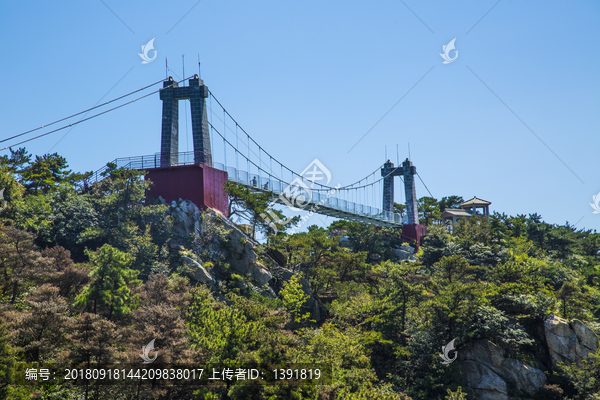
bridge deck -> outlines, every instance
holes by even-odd
[[[313,192],[309,200],[302,209],[303,211],[314,212],[320,214],[381,227],[403,227],[403,222],[399,213],[388,213],[376,208],[355,203],[317,192]],[[258,176],[254,178],[257,181],[248,180],[248,174],[244,171],[238,171],[231,167],[225,167],[221,164],[215,162],[215,168],[223,170],[228,173],[228,180],[237,182],[237,183],[250,189],[254,192],[268,192],[273,194],[272,199],[273,202],[284,205],[289,205],[281,195],[285,188],[285,183],[278,180],[267,177],[262,177]]]
[[[359,204],[334,196],[331,192],[322,189],[313,191],[309,199],[301,210],[338,218],[383,227],[396,227],[401,228],[405,222],[400,214],[387,212],[375,207]],[[266,175],[253,174],[219,163],[213,163],[214,168],[224,171],[228,173],[228,180],[236,182],[256,192],[269,192],[273,194],[272,201],[279,204],[287,205],[284,196],[280,196],[290,184],[262,170],[260,171]],[[160,168],[160,154],[153,155],[115,159],[112,163],[118,167],[142,170]],[[187,165],[194,164],[193,154],[181,153],[178,165]],[[99,170],[87,181],[89,185],[104,178],[103,173],[108,167],[104,167]]]

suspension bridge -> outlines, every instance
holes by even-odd
[[[399,227],[408,232],[407,236],[418,239],[424,231],[418,223],[417,199],[415,185],[416,167],[407,159],[400,165],[396,166],[388,160],[365,177],[345,186],[330,186],[330,177],[322,164],[317,160],[320,175],[318,179],[306,171],[298,173],[289,168],[263,148],[241,127],[198,76],[198,74],[177,82],[171,77],[163,81],[163,88],[89,117],[85,117],[91,111],[151,87],[150,85],[92,108],[43,126],[0,141],[2,143],[85,113],[84,117],[78,121],[22,141],[4,149],[24,143],[80,123],[158,93],[162,102],[161,151],[152,155],[118,158],[111,162],[118,167],[148,171],[147,177],[156,184],[149,194],[156,199],[159,195],[169,201],[176,200],[178,195],[196,199],[200,208],[212,207],[226,213],[227,201],[221,185],[226,181],[233,181],[248,188],[254,192],[265,192],[271,194],[273,202],[299,209],[329,216],[382,227]],[[179,104],[180,100],[189,100],[191,110],[193,151],[179,152]],[[394,177],[400,177],[404,184],[404,195],[406,207],[404,216],[394,210]],[[94,172],[85,184],[92,185],[105,177],[108,165]]]

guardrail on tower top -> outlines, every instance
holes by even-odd
[[[130,157],[117,158],[103,167],[94,172],[91,177],[83,183],[90,185],[104,179],[107,171],[110,169],[109,165],[111,164],[119,168],[123,168],[141,170],[157,168],[161,167],[161,153],[156,153],[153,155],[149,155]],[[194,158],[195,153],[194,151],[178,153],[178,158],[176,162],[170,166],[195,165]]]

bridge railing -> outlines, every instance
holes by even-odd
[[[394,224],[400,224],[404,222],[400,214],[386,211],[373,207],[331,195],[331,188],[317,183],[308,181],[312,187],[310,188],[311,204],[375,220],[385,221]],[[299,175],[291,175],[288,182],[257,166],[256,172],[251,173],[217,162],[213,162],[213,168],[228,172],[228,180],[254,188],[259,191],[268,191],[278,195],[284,192],[295,179],[306,179]],[[161,153],[156,153],[152,155],[118,158],[95,172],[84,184],[90,185],[105,178],[112,167],[141,170],[159,168],[161,167]],[[170,166],[194,165],[197,154],[194,151],[182,152],[169,160]],[[310,207],[305,210],[309,211]]]
[[[314,191],[310,194],[311,198],[310,203],[347,213],[359,215],[395,224],[401,224],[405,222],[401,214],[392,212],[384,211],[378,208],[367,206],[329,195],[327,192]],[[228,180],[233,181],[254,188],[258,191],[269,191],[275,194],[281,194],[289,184],[270,174],[265,171],[261,171],[257,174],[249,174],[247,171],[239,170],[233,167],[228,167],[221,163],[214,163],[213,168],[228,172]],[[259,173],[264,172],[264,176]],[[307,211],[311,209],[308,206]]]
[[[118,158],[109,163],[105,166],[94,172],[90,178],[85,183],[90,185],[105,178],[107,173],[110,169],[109,165],[113,165],[117,168],[121,168],[141,170],[157,168],[161,168],[161,164],[166,164],[166,160],[161,161],[161,153],[157,153],[150,155]],[[172,166],[192,165],[196,163],[195,160],[200,152],[189,151],[177,153],[177,157],[167,161]]]

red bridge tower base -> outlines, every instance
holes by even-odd
[[[185,165],[181,166],[175,166],[149,169],[146,178],[153,182],[147,194],[147,197],[156,199],[160,196],[165,199],[168,203],[181,199],[186,200],[191,200],[196,206],[202,210],[209,208],[216,209],[228,217],[228,197],[225,193],[223,186],[227,179],[227,173],[223,171],[204,165]]]

